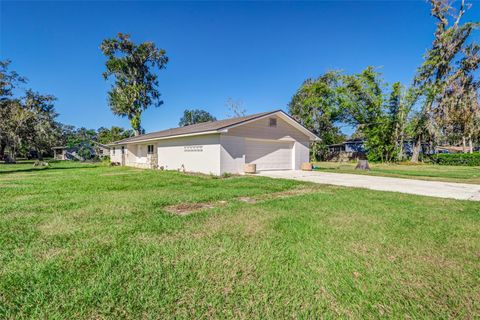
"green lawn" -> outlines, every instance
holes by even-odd
[[[356,163],[350,162],[343,163],[335,162],[318,162],[313,164],[321,171],[341,173],[363,174],[372,175],[394,177],[415,179],[441,181],[465,183],[480,184],[480,167],[458,166],[445,166],[426,164],[411,165],[409,164],[385,164],[369,163],[371,170],[365,171],[355,170]]]
[[[47,169],[32,169],[31,164],[0,166],[0,319],[34,318],[39,319],[125,318],[132,319],[157,318],[344,318],[476,318],[480,313],[480,203],[318,185],[257,177],[220,178],[120,167],[108,167],[64,162],[54,163]],[[165,209],[181,203],[209,203],[212,208],[182,216],[169,213]],[[239,201],[247,196],[251,202]]]

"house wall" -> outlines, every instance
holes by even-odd
[[[127,165],[140,168],[148,168],[152,169],[157,168],[158,164],[157,151],[158,153],[158,143],[152,142],[147,143],[131,144],[128,145],[128,150]],[[152,154],[148,154],[148,145],[153,145],[154,153]]]
[[[309,137],[281,118],[275,115],[270,117],[263,118],[243,125],[229,129],[225,135],[258,139],[285,140],[288,141],[302,141],[307,142],[309,141]],[[277,118],[277,127],[269,127],[269,118]]]
[[[355,143],[345,143],[345,152],[350,152],[365,153],[364,143],[362,142],[357,142]]]
[[[107,156],[110,155],[110,149],[101,147],[98,148],[99,153],[98,156],[101,157]]]
[[[245,158],[245,138],[241,137],[231,136],[222,134],[220,137],[220,156],[221,174],[226,173],[240,174],[244,172]]]
[[[236,127],[230,129],[221,135],[221,173],[227,172],[232,173],[243,173],[245,162],[245,138],[286,141],[294,141],[292,153],[292,169],[299,170],[302,162],[309,162],[309,137],[278,116],[273,116],[261,119]],[[269,125],[270,118],[277,118],[277,127],[271,127]]]
[[[299,170],[301,166],[302,163],[309,162],[310,158],[309,141],[295,141],[295,142],[293,146],[293,169],[295,170]]]
[[[246,139],[270,140],[292,142],[292,169],[300,169],[301,163],[309,161],[309,137],[278,116],[273,116],[257,120],[237,127],[231,128],[226,132],[219,134],[210,134],[159,140],[155,142],[134,144],[128,144],[126,150],[126,165],[141,167],[153,167],[148,163],[147,144],[154,144],[156,151],[156,157],[158,168],[162,167],[167,170],[181,170],[219,175],[226,172],[237,174],[243,174],[246,156]],[[116,146],[116,154],[111,156],[112,162],[121,162],[121,146]],[[268,120],[273,117],[277,119],[277,127],[270,127]]]
[[[121,146],[115,146],[110,149],[110,161],[112,162],[116,162],[121,163]],[[115,152],[114,150],[115,148]]]
[[[127,165],[137,167],[144,168],[148,168],[147,161],[147,145],[145,144],[132,144],[128,145],[128,150]]]
[[[158,166],[168,170],[181,170],[185,169],[185,171],[219,175],[221,174],[220,165],[220,134],[211,134],[209,135],[203,135],[171,139],[167,140],[160,140],[158,143]]]

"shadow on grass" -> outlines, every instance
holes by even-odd
[[[0,171],[0,175],[5,174],[10,174],[24,172],[39,172],[44,171],[61,170],[82,169],[90,169],[97,168],[94,166],[80,166],[76,167],[56,167],[58,168],[52,167],[36,167],[21,169],[12,170],[8,171]]]

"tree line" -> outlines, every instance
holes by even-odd
[[[462,23],[462,19],[471,6],[463,0],[455,8],[451,1],[439,0],[430,0],[431,14],[436,19],[436,29],[432,45],[424,56],[424,62],[419,66],[411,84],[407,87],[398,82],[390,86],[383,81],[382,76],[374,67],[370,66],[358,74],[345,74],[340,71],[330,71],[315,79],[307,79],[296,92],[289,104],[289,110],[293,117],[320,137],[323,140],[312,147],[312,156],[320,161],[326,158],[327,146],[344,140],[345,136],[341,134],[340,125],[347,124],[356,127],[355,137],[365,138],[365,146],[370,160],[391,162],[406,160],[407,156],[403,146],[406,140],[412,141],[413,149],[410,161],[415,162],[419,160],[422,145],[428,144],[432,148],[438,145],[462,145],[464,149],[473,152],[473,145],[480,142],[480,108],[478,92],[480,82],[475,73],[478,69],[480,61],[480,45],[470,36],[480,26],[480,22],[468,22]]]
[[[14,162],[17,156],[26,157],[34,157],[41,159],[45,156],[52,156],[52,147],[57,146],[73,147],[87,144],[95,141],[104,144],[133,136],[133,131],[114,126],[110,128],[101,127],[97,130],[82,128],[76,128],[70,125],[63,124],[57,120],[58,115],[54,105],[56,98],[52,95],[39,93],[31,89],[24,89],[28,79],[9,69],[10,61],[6,61],[0,61],[0,160],[7,160],[7,162]]]
[[[480,22],[461,22],[471,5],[462,0],[457,7],[447,0],[430,0],[431,14],[436,20],[434,39],[410,85],[406,86],[398,82],[388,85],[376,67],[369,66],[359,73],[347,74],[339,70],[329,71],[315,79],[306,79],[293,96],[288,106],[290,114],[298,121],[322,139],[311,147],[313,158],[320,160],[326,157],[329,144],[340,142],[346,138],[341,129],[342,124],[357,128],[354,136],[364,138],[369,159],[377,161],[401,161],[406,159],[405,141],[411,141],[413,146],[412,162],[419,160],[422,145],[434,146],[443,144],[460,145],[472,152],[474,144],[480,141],[480,108],[478,92],[480,81],[477,72],[480,62],[480,46],[472,37],[473,32],[480,26]],[[62,124],[56,120],[58,115],[54,107],[55,97],[23,88],[27,79],[8,69],[10,61],[0,61],[0,159],[4,158],[7,150],[11,158],[33,152],[39,157],[51,153],[51,148],[56,145],[71,145],[93,140],[102,143],[108,143],[134,135],[142,135],[141,114],[151,106],[159,106],[163,104],[159,90],[158,72],[166,67],[169,60],[164,49],[158,48],[153,42],[133,43],[128,34],[119,33],[116,37],[103,40],[99,48],[106,58],[104,80],[114,80],[107,94],[109,106],[113,114],[128,118],[132,129],[128,130],[117,127],[94,130],[74,127]],[[186,109],[178,126],[192,125],[196,123],[216,120],[214,116],[202,109]],[[226,103],[233,117],[243,116],[246,112],[241,102],[230,99]]]

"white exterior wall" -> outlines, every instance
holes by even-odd
[[[300,142],[296,141],[293,146],[293,169],[295,170],[299,170],[301,166],[302,163],[309,162],[309,155],[310,157],[309,148],[309,143],[308,141],[304,142]]]
[[[150,168],[150,164],[149,166],[147,151],[148,152],[147,146],[150,145],[154,145],[154,150],[156,150],[157,146],[157,144],[152,142],[153,143],[148,143],[134,144],[128,145],[128,156],[127,165],[142,168]]]
[[[116,162],[121,163],[121,146],[115,146],[110,149],[110,161],[112,162]]]
[[[296,170],[300,169],[301,163],[305,162],[309,162],[309,137],[278,116],[274,116],[261,119],[236,127],[229,129],[228,132],[222,134],[221,139],[221,173],[227,172],[232,173],[244,173],[245,157],[245,138],[270,140],[285,141],[292,141],[293,145],[292,150],[292,169]],[[277,127],[272,127],[269,126],[269,118],[277,118]]]
[[[240,174],[244,172],[245,156],[245,138],[241,137],[231,136],[221,134],[220,138],[220,142],[221,148],[220,152],[221,170],[221,174],[226,173]]]
[[[187,137],[182,137],[158,141],[158,166],[168,170],[175,170],[182,169],[183,164],[185,171],[219,175],[221,174],[220,165],[220,134],[211,134],[209,135],[203,135]]]

